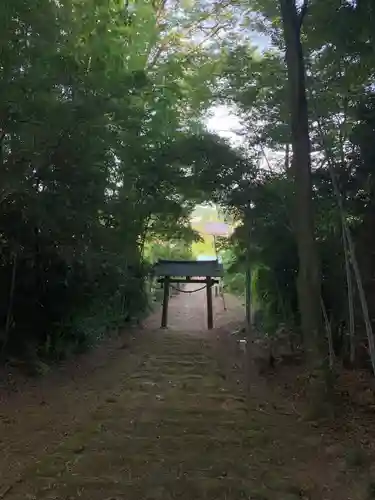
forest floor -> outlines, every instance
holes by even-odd
[[[142,329],[131,331],[60,367],[41,378],[12,384],[10,380],[0,386],[0,498],[8,500],[23,499],[145,500],[235,500],[239,499],[258,500],[363,500],[375,498],[375,480],[371,439],[364,430],[366,424],[346,415],[333,420],[317,421],[307,418],[307,400],[290,396],[296,374],[291,371],[267,378],[252,373],[248,390],[243,383],[243,361],[232,332],[235,326],[242,321],[242,305],[232,297],[227,298],[228,311],[223,311],[221,299],[215,298],[215,329],[209,332],[205,328],[204,294],[199,293],[172,298],[170,305],[170,328],[165,331],[159,329],[160,312],[149,318]]]

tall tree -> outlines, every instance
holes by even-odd
[[[301,323],[306,345],[309,352],[316,353],[320,342],[321,328],[321,310],[320,306],[321,288],[319,262],[314,233],[314,219],[312,193],[310,143],[308,113],[306,90],[305,64],[301,40],[301,29],[308,5],[306,0],[300,9],[297,8],[296,0],[280,0],[280,7],[282,17],[289,90],[290,94],[290,113],[291,139],[293,155],[291,166],[294,183],[295,208],[294,225],[298,247],[299,261],[298,288],[299,304],[301,316]]]

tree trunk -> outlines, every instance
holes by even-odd
[[[350,229],[346,221],[343,201],[334,170],[333,160],[326,142],[323,130],[319,120],[317,120],[318,124],[318,129],[322,146],[323,146],[335,196],[339,207],[343,233],[345,256],[349,255],[350,263],[352,264],[354,276],[357,286],[359,299],[360,301],[368,342],[368,350],[374,375],[375,375],[375,340],[368,306],[360,270],[355,251],[355,247]],[[349,302],[350,321],[353,322],[350,327],[353,337],[351,340],[351,359],[355,357],[354,343],[354,311],[350,309],[354,306]],[[353,293],[349,288],[352,282],[348,280],[348,299],[351,303]],[[351,276],[347,273],[347,279],[351,281]],[[351,297],[349,299],[349,293]]]
[[[304,336],[305,344],[310,360],[314,362],[318,360],[321,353],[322,343],[322,322],[320,302],[321,289],[319,261],[314,234],[314,224],[311,173],[310,145],[305,76],[305,66],[300,35],[303,18],[307,5],[306,1],[299,13],[294,0],[280,0],[286,51],[286,60],[290,95],[291,139],[293,155],[291,165],[294,184],[295,208],[294,224],[298,248],[299,260],[298,292],[302,331]]]

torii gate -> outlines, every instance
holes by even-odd
[[[203,284],[206,289],[207,303],[207,321],[208,329],[213,329],[212,286],[220,281],[212,278],[218,278],[223,276],[223,265],[216,260],[207,261],[171,260],[160,260],[154,265],[153,272],[154,276],[158,277],[158,282],[164,284],[164,291],[162,313],[161,328],[167,328],[169,294],[170,284],[177,283],[187,284],[188,283]]]

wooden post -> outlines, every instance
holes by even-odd
[[[250,330],[251,326],[251,274],[250,265],[251,264],[247,263],[246,276],[246,286],[245,295],[246,301],[245,299],[246,309],[246,324],[248,329]]]
[[[170,280],[169,276],[165,276],[164,279],[164,287],[163,304],[162,313],[161,328],[167,328],[168,312],[169,292],[169,287],[170,285],[169,280]]]
[[[245,296],[246,318],[246,323],[248,339],[248,343],[250,341],[251,327],[251,266],[250,251],[251,231],[250,206],[245,213],[245,225],[247,230],[246,253],[246,262],[245,285]]]
[[[245,223],[247,231],[246,254],[246,281],[245,285],[246,303],[246,356],[245,360],[246,380],[246,385],[248,394],[250,393],[253,364],[253,351],[251,348],[252,339],[253,341],[251,318],[251,266],[250,251],[251,231],[250,204],[245,214]]]
[[[207,320],[208,328],[210,331],[213,327],[213,315],[212,294],[212,278],[210,277],[206,277],[206,282],[207,288],[206,286],[207,298]]]

